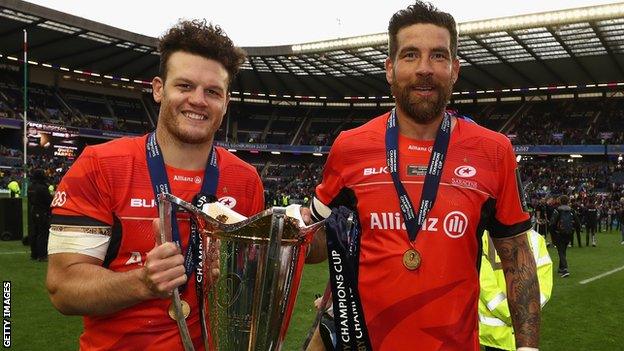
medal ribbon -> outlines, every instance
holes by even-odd
[[[146,140],[146,144],[147,164],[150,176],[155,199],[159,193],[172,193],[168,181],[164,160],[159,146],[156,139],[156,132],[149,134]],[[205,203],[209,202],[209,196],[215,197],[216,193],[219,176],[216,153],[213,145],[209,157],[204,173],[204,178],[202,183],[200,192],[193,200],[195,206],[201,208]],[[189,244],[185,254],[184,266],[186,275],[190,277],[195,269],[196,275],[196,288],[201,289],[202,274],[201,270],[200,239],[196,223],[191,219],[191,230],[189,240]],[[172,239],[184,253],[180,236],[179,227],[176,218],[175,204],[171,215]],[[186,282],[180,289],[185,290]]]
[[[349,350],[368,351],[372,350],[358,288],[360,237],[361,229],[357,218],[357,214],[345,207],[341,206],[332,210],[332,214],[327,218],[325,226],[327,241],[329,272],[332,295],[336,336],[336,351]]]
[[[451,130],[451,119],[448,113],[445,112],[436,136],[424,181],[422,193],[418,213],[415,213],[413,205],[405,188],[400,180],[399,171],[399,154],[398,150],[399,136],[399,131],[396,114],[396,109],[393,109],[387,121],[385,138],[386,150],[386,158],[388,169],[393,181],[399,200],[400,209],[407,229],[409,240],[413,242],[420,230],[430,210],[432,209],[435,202],[441,178],[444,163],[450,140]]]

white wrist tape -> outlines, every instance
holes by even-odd
[[[516,351],[539,351],[539,349],[538,348],[528,347],[520,347],[516,349],[518,350]]]

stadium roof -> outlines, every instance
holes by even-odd
[[[624,82],[624,3],[613,4],[463,23],[459,25],[459,56],[462,68],[454,91],[465,94],[547,89],[554,87],[601,86]],[[128,81],[148,85],[158,68],[157,39],[127,31],[19,0],[0,0],[0,54],[3,59],[20,61],[23,50],[23,30],[27,32],[30,64],[108,79]],[[387,33],[311,43],[268,47],[246,47],[249,56],[232,88],[234,94],[243,97],[341,100],[346,99],[391,99],[384,73]]]

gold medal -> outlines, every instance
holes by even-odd
[[[417,269],[420,265],[421,261],[421,257],[418,251],[414,249],[409,249],[404,253],[403,258],[403,265],[409,270],[413,270]]]
[[[180,300],[181,302],[182,313],[185,319],[190,315],[190,305],[184,300]],[[169,305],[168,312],[168,313],[171,319],[176,320],[177,320],[173,303]]]

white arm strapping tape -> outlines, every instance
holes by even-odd
[[[48,246],[48,254],[65,253],[77,253],[87,255],[99,259],[103,261],[106,255],[110,240],[110,235],[89,233],[79,230],[73,230],[70,228],[63,230],[56,230],[51,227],[50,232]]]

